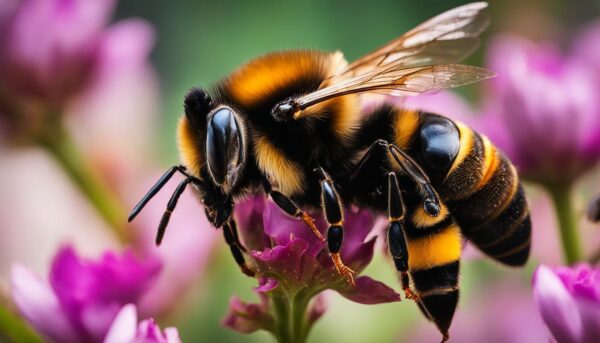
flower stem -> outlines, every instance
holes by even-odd
[[[582,255],[578,228],[575,213],[571,199],[571,185],[567,184],[568,185],[555,185],[547,187],[554,204],[558,220],[564,257],[567,264],[572,264],[582,259]]]
[[[117,196],[111,192],[109,188],[96,170],[94,170],[68,134],[63,128],[57,128],[54,130],[48,130],[43,136],[38,137],[37,141],[54,159],[88,200],[110,227],[119,240],[126,241],[129,237],[125,229],[126,215],[124,208]]]
[[[306,315],[308,305],[310,299],[300,295],[296,295],[292,297],[282,296],[273,296],[273,306],[276,318],[276,333],[275,335],[279,343],[302,343],[306,342],[309,330],[306,325]]]
[[[291,343],[292,341],[290,329],[291,329],[290,320],[290,306],[289,302],[286,297],[278,296],[273,296],[273,308],[275,313],[276,325],[276,337],[279,343]]]
[[[302,343],[306,342],[308,331],[306,327],[306,315],[308,305],[308,301],[303,297],[297,294],[293,301],[292,314],[292,336],[295,343]]]

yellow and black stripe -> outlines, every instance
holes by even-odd
[[[435,114],[384,105],[377,108],[366,117],[359,141],[362,146],[368,146],[378,139],[384,139],[395,144],[415,160],[426,172],[433,186],[447,206],[450,213],[460,227],[462,234],[488,255],[498,261],[508,265],[517,266],[523,265],[528,259],[531,242],[531,224],[527,202],[515,168],[505,156],[485,137],[463,124]],[[381,209],[381,204],[367,199],[371,202]],[[363,180],[373,179],[373,176],[366,176]],[[372,168],[371,173],[377,172],[377,168]]]
[[[493,258],[508,265],[519,266],[524,264],[528,259],[531,242],[531,224],[527,202],[515,168],[505,156],[493,146],[487,137],[481,135],[462,124],[457,123],[461,139],[460,152],[438,189],[451,208],[454,216],[463,229],[463,234],[481,250]],[[463,188],[456,187],[457,179],[470,179],[470,185]]]
[[[434,322],[443,335],[447,337],[449,328],[456,308],[459,296],[459,287],[458,283],[460,258],[462,249],[462,237],[460,229],[448,211],[444,211],[437,217],[424,217],[417,214],[422,210],[422,206],[410,200],[407,212],[405,228],[408,252],[408,263],[410,275],[412,279],[416,293],[420,299],[418,303],[420,308],[427,318]]]
[[[307,50],[293,50],[267,54],[252,60],[240,67],[220,82],[214,91],[216,102],[226,104],[237,110],[243,122],[247,122],[250,132],[248,141],[252,155],[259,170],[277,190],[303,204],[308,203],[318,205],[319,184],[315,180],[313,169],[319,165],[331,171],[333,177],[338,179],[336,172],[346,170],[351,160],[354,137],[360,123],[360,108],[357,95],[345,95],[328,100],[302,111],[302,117],[286,122],[277,122],[271,114],[271,110],[279,102],[289,98],[312,92],[327,85],[332,75],[347,63],[341,53],[329,53]]]

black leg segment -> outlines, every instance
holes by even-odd
[[[246,249],[242,246],[237,237],[237,226],[233,218],[225,223],[222,227],[224,238],[230,249],[235,261],[238,265],[243,273],[251,277],[255,277],[255,273],[246,263],[243,253]]]
[[[164,213],[160,222],[157,233],[156,240],[156,245],[160,245],[163,238],[173,210],[174,210],[181,195],[187,186],[192,180],[191,178],[187,178],[179,184],[174,192],[171,197],[167,205],[167,208]]]
[[[182,165],[175,165],[165,172],[159,179],[151,188],[142,198],[136,205],[131,212],[128,218],[128,222],[131,222],[139,213],[145,206],[162,188],[171,178],[178,171],[183,174],[190,179],[191,176],[186,172],[186,168]]]
[[[407,298],[412,300],[419,301],[418,295],[410,289],[410,281],[408,272],[409,266],[409,257],[407,243],[403,227],[404,223],[404,217],[405,209],[397,179],[395,174],[392,172],[388,174],[388,216],[389,220],[388,233],[388,243],[393,260],[396,268],[401,274],[401,284]]]
[[[270,185],[266,182],[263,183],[265,190],[278,207],[284,211],[287,214],[294,217],[302,219],[309,227],[314,234],[322,241],[326,240],[316,226],[312,217],[300,209],[290,198],[283,194],[277,191],[273,190]]]
[[[343,238],[343,207],[339,195],[334,187],[334,183],[330,176],[320,167],[313,170],[317,174],[320,180],[321,188],[321,204],[322,208],[325,213],[325,217],[329,225],[327,232],[327,245],[333,262],[338,272],[344,276],[353,286],[354,284],[353,274],[356,273],[351,269],[343,264],[340,254]]]

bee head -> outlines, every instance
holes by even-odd
[[[230,107],[222,105],[215,105],[206,91],[195,87],[187,94],[184,104],[185,114],[192,127],[205,132],[204,142],[197,142],[204,145],[207,170],[213,183],[227,193],[235,186],[245,160],[244,147],[245,141],[240,117],[236,111]]]

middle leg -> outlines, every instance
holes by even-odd
[[[397,179],[394,173],[390,172],[388,175],[388,218],[389,222],[388,229],[388,244],[396,269],[401,273],[401,284],[406,298],[419,302],[420,298],[410,287],[409,269],[408,260],[409,259],[406,238],[403,230],[405,209]]]
[[[327,238],[327,244],[330,255],[338,273],[342,274],[354,287],[355,284],[353,276],[355,272],[350,268],[343,264],[340,253],[343,237],[343,206],[340,198],[334,186],[333,179],[325,172],[323,168],[319,167],[314,170],[317,174],[320,180],[321,188],[321,205],[328,223]]]

